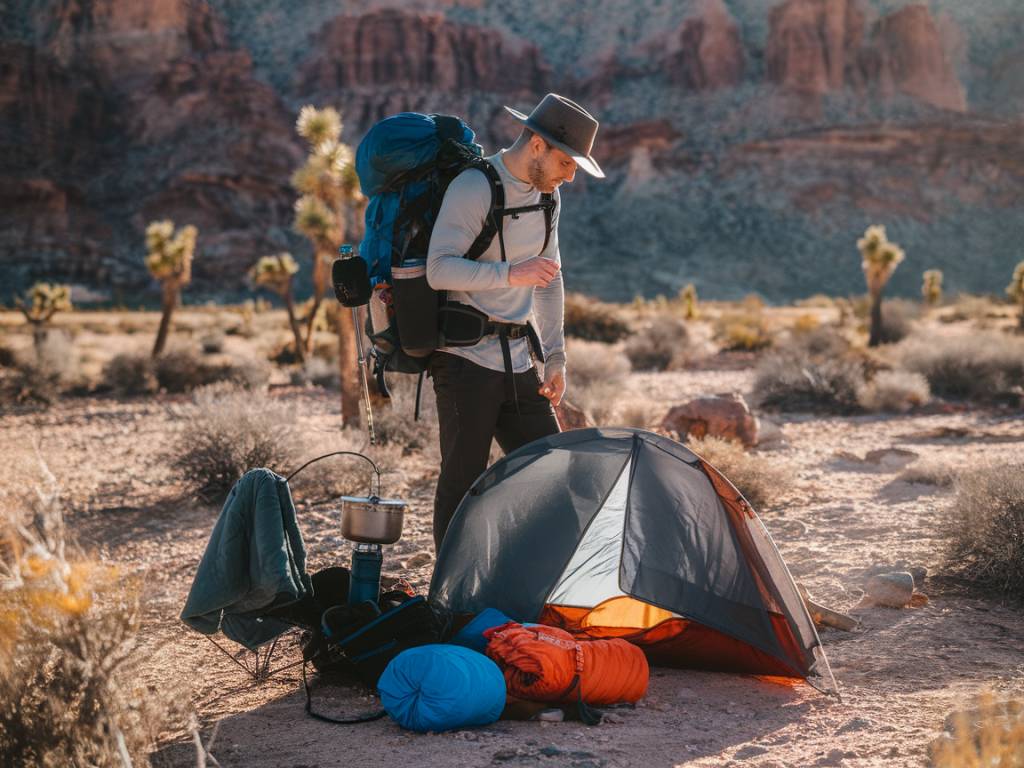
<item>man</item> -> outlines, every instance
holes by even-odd
[[[560,431],[552,408],[560,403],[566,387],[563,312],[564,297],[557,232],[560,211],[558,186],[573,179],[578,166],[599,179],[605,176],[590,154],[599,123],[581,106],[557,94],[548,94],[529,116],[505,107],[525,127],[513,145],[488,158],[502,180],[506,209],[536,206],[550,195],[555,204],[549,233],[543,212],[534,211],[500,219],[501,232],[477,260],[464,259],[490,212],[492,192],[486,175],[476,168],[463,171],[448,187],[431,236],[427,262],[427,280],[434,289],[448,291],[448,300],[469,305],[506,327],[504,333],[485,336],[475,345],[441,348],[431,359],[430,370],[437,402],[440,431],[441,468],[435,496],[433,531],[438,550],[458,504],[475,479],[486,469],[493,438],[506,454],[533,440]],[[535,320],[544,362],[543,382],[533,364],[526,323],[532,315]]]

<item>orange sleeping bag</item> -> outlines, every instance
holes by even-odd
[[[484,637],[488,639],[486,654],[496,662],[503,671],[509,695],[528,700],[562,703],[570,703],[580,699],[588,705],[604,705],[621,702],[635,703],[646,694],[649,678],[649,666],[642,650],[622,639],[578,639],[562,629],[540,625],[527,627],[512,622],[485,630]]]

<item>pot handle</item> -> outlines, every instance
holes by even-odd
[[[377,464],[368,457],[361,453],[352,451],[334,451],[311,459],[298,468],[285,478],[286,482],[290,482],[297,474],[310,465],[321,460],[333,456],[346,455],[362,458],[370,464],[376,474],[377,488],[376,494],[379,498],[381,491],[381,471]],[[372,482],[371,485],[371,495],[373,495],[372,490]]]

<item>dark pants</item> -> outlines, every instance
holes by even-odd
[[[542,383],[536,368],[514,375],[518,405],[506,396],[506,373],[482,367],[455,355],[435,352],[430,363],[430,372],[436,397],[440,434],[441,466],[435,497],[433,524],[435,546],[438,550],[457,507],[465,493],[487,467],[492,439],[496,440],[506,454],[536,439],[558,432],[559,428],[550,401],[538,392]]]

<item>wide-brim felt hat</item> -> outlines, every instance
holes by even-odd
[[[604,178],[605,174],[591,155],[594,141],[600,123],[582,107],[574,102],[557,94],[550,93],[527,115],[508,106],[504,107],[513,117],[551,144],[572,157],[584,171],[598,178]]]

